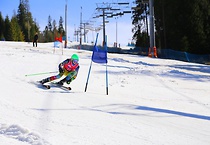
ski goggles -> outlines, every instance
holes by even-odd
[[[73,64],[78,64],[78,60],[72,60]]]

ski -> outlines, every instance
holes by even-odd
[[[62,88],[66,89],[70,91],[71,89],[71,87],[63,86],[59,86]]]
[[[53,82],[45,84],[42,84],[39,80],[39,82],[41,85],[43,87],[47,89],[51,89],[51,86],[58,87],[62,89],[70,91],[71,89],[71,87],[62,85],[58,83]]]
[[[62,88],[63,89],[67,90],[71,90],[71,87],[62,85],[58,83],[52,83],[52,84]]]
[[[48,85],[42,84],[43,87],[47,89],[50,89],[51,88],[50,85]]]
[[[50,89],[50,85],[46,84],[44,84],[40,81],[38,81],[35,83],[39,88]]]

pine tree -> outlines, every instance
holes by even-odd
[[[0,11],[0,40],[3,39],[4,39],[4,28],[5,30],[4,20]]]
[[[48,17],[48,27],[49,31],[53,32],[52,31],[52,25],[51,21],[52,21],[50,14]]]
[[[53,24],[52,27],[54,33],[57,29],[56,26],[56,22],[57,21],[53,20]]]
[[[20,26],[19,26],[17,17],[14,15],[11,20],[11,27],[12,41],[24,41],[24,35],[22,31],[21,30]]]
[[[48,17],[48,23],[46,27],[45,28],[44,33],[43,31],[44,36],[43,34],[44,40],[44,42],[53,42],[54,40],[54,33],[53,29],[54,29],[51,22],[52,20],[50,14]]]
[[[43,31],[44,35],[44,39],[45,38],[44,42],[48,42],[48,26],[46,26],[44,32]]]
[[[31,34],[31,28],[34,27],[34,23],[32,15],[30,11],[29,2],[28,0],[20,0],[20,5],[19,3],[18,11],[17,15],[18,23],[19,24],[22,31],[24,35],[24,39],[25,41],[29,41],[32,40],[35,33],[34,34],[33,30]]]
[[[210,38],[210,1],[208,0],[193,0],[191,4],[191,11],[190,24],[191,22],[190,40],[192,45],[191,48],[192,48],[191,51],[193,53],[199,53],[203,54],[210,53],[210,44],[209,46],[210,39],[207,38]]]
[[[36,19],[35,18],[31,25],[30,31],[31,37],[30,37],[32,41],[34,36],[37,32],[39,36],[39,27],[39,26],[37,22],[36,23]],[[39,39],[39,43],[41,39],[40,40],[40,36]]]
[[[20,0],[20,5],[19,3],[17,14],[16,14],[14,10],[14,14],[11,20],[11,22],[7,16],[4,22],[3,20],[4,24],[1,24],[1,11],[0,14],[0,38],[6,37],[6,40],[20,41],[24,41],[22,40],[28,41],[32,40],[36,32],[39,32],[39,27],[37,23],[33,21],[33,18],[31,12],[28,10],[30,9],[29,4],[29,0]],[[17,27],[16,21],[18,22],[18,26]],[[18,33],[18,34],[15,34],[15,32]],[[15,16],[16,18],[16,19],[14,18]],[[24,38],[24,39],[21,38],[25,37]],[[19,35],[19,38],[18,36]]]
[[[132,31],[134,34],[133,33],[133,38],[136,42],[136,46],[141,47],[149,47],[149,44],[148,29],[147,17],[148,13],[148,4],[143,2],[142,0],[136,0],[135,3],[136,3],[136,7],[134,9],[132,17],[133,20],[132,23],[134,25],[134,29],[133,27]]]
[[[11,23],[9,18],[8,15],[7,15],[5,19],[5,31],[4,32],[5,40],[10,41],[12,40],[11,25]]]
[[[185,0],[181,1],[167,0],[159,0],[155,2],[155,17],[156,31],[159,37],[158,38],[161,43],[160,46],[162,48],[167,48],[174,49],[180,51],[186,51],[192,53],[201,54],[205,54],[210,53],[210,44],[209,46],[210,38],[210,0]]]
[[[63,37],[65,33],[64,31],[63,24],[63,19],[60,15],[59,23],[59,27],[58,29],[59,35],[60,33]]]
[[[18,9],[17,16],[18,24],[19,24],[21,29],[25,36],[25,40],[29,39],[28,38],[28,31],[26,27],[27,17],[27,12],[26,8],[24,4],[24,0],[20,0],[20,3]]]
[[[58,33],[57,35],[58,32],[56,24],[56,22],[57,21],[53,20],[53,26],[52,24],[53,32],[54,36],[53,34],[54,38],[57,37]]]

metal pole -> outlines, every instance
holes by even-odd
[[[85,29],[86,25],[85,27],[86,23],[84,23],[84,43],[86,43],[86,33],[85,35],[86,27]]]
[[[118,27],[117,22],[118,24],[117,19],[116,17],[116,49],[118,44],[117,40],[118,42],[117,37],[118,35],[117,34],[118,30],[117,32],[117,25]]]
[[[82,27],[82,7],[81,7],[80,20],[80,48],[81,50],[82,40],[82,29],[81,31]]]
[[[150,14],[149,19],[150,17],[149,21],[150,19],[150,45],[152,56],[153,58],[154,56],[154,52],[155,40],[154,25],[154,0],[149,0],[149,10]]]
[[[105,39],[105,9],[103,9],[103,47],[104,47],[106,42]]]
[[[66,0],[65,11],[65,27],[66,35],[65,42],[65,46],[63,47],[67,48],[67,0]]]

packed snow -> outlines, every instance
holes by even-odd
[[[84,91],[90,65],[92,52],[83,50],[54,48],[52,43],[38,43],[38,47],[32,47],[32,43],[20,42],[0,42],[0,74],[1,78],[0,91],[0,144],[3,145],[110,145],[210,145],[210,66],[201,64],[192,63],[134,55],[120,54],[108,54],[108,95],[106,95],[106,65],[93,63],[90,75],[87,91]],[[37,81],[50,76],[57,74],[59,63],[72,55],[73,53],[77,53],[80,58],[80,68],[78,76],[70,85],[72,89],[71,91],[64,90],[58,87],[53,87],[48,90],[37,85]]]

